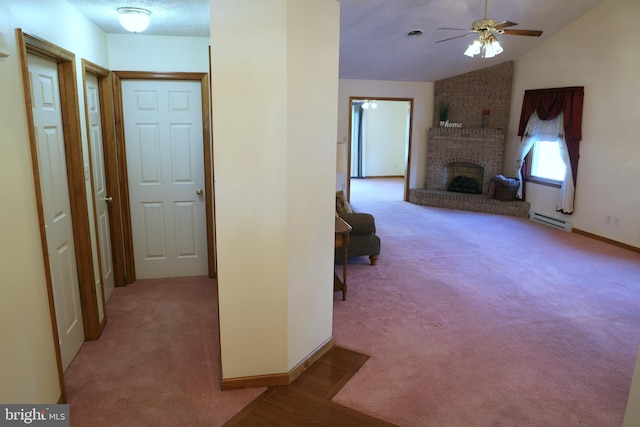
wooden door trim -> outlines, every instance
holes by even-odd
[[[373,96],[366,97],[362,96],[350,96],[349,98],[348,115],[349,113],[348,122],[347,153],[347,174],[346,172],[347,189],[346,194],[349,201],[350,199],[351,164],[352,128],[353,125],[352,120],[353,101],[364,100],[392,101],[409,102],[409,125],[407,153],[405,161],[405,170],[403,190],[403,201],[409,201],[409,186],[412,142],[413,122],[413,114],[414,98],[377,97]]]
[[[122,96],[122,80],[186,80],[199,81],[201,85],[203,157],[204,165],[205,193],[205,207],[208,261],[208,273],[210,278],[216,278],[215,263],[213,207],[213,158],[211,138],[211,128],[209,98],[209,82],[208,73],[176,72],[149,72],[127,71],[112,71],[112,83],[114,106],[115,137],[117,154],[119,191],[121,199],[122,231],[127,283],[133,283],[135,279],[132,227],[131,224],[131,213],[126,158]]]
[[[124,246],[121,236],[122,232],[121,201],[117,170],[117,153],[115,137],[113,92],[111,85],[111,71],[85,59],[82,59],[83,85],[86,89],[86,73],[95,75],[98,80],[98,88],[100,100],[100,110],[102,126],[102,136],[106,189],[112,200],[108,207],[110,223],[110,239],[112,251],[114,282],[116,287],[126,286],[126,278]],[[90,143],[88,109],[85,104],[87,128],[87,137]],[[93,178],[93,158],[89,156],[91,174]],[[94,187],[92,178],[92,192]],[[94,213],[96,208],[94,199]],[[97,238],[99,244],[99,237],[96,232]],[[95,226],[97,231],[97,223]]]
[[[89,112],[86,91],[86,72],[84,60],[82,61],[82,77],[83,89],[85,93],[84,99],[85,113],[85,121],[88,147],[89,173],[89,181],[91,189],[91,198],[93,213],[93,221],[95,233],[96,245],[96,249],[98,256],[97,264],[100,281],[100,289],[102,305],[102,309],[104,314],[103,319],[103,327],[106,326],[106,310],[102,264],[100,260],[101,252],[100,238],[98,228],[97,213],[95,197],[94,178],[93,169],[94,169],[92,156],[91,153],[91,137],[89,119]]]
[[[29,139],[33,170],[34,186],[40,233],[41,244],[53,339],[61,393],[60,401],[66,402],[66,395],[59,339],[51,272],[48,260],[48,249],[45,226],[44,207],[40,177],[36,135],[34,126],[33,107],[30,88],[28,54],[33,54],[57,63],[60,95],[64,101],[61,105],[65,143],[65,154],[74,240],[80,297],[85,339],[90,340],[99,338],[103,329],[100,323],[95,289],[93,261],[84,173],[84,168],[76,73],[75,55],[71,52],[19,29],[16,30],[23,83]]]

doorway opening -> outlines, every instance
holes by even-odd
[[[115,287],[124,286],[126,282],[123,258],[123,245],[119,237],[122,233],[120,206],[117,176],[116,151],[113,125],[114,121],[110,70],[82,58],[82,79],[84,90],[85,116],[87,126],[88,158],[89,162],[91,192],[93,196],[92,204],[97,253],[97,262],[105,304],[107,303]]]
[[[347,195],[351,202],[354,198],[358,201],[381,200],[408,200],[408,185],[410,166],[413,98],[350,97],[349,122],[349,141],[347,145],[348,152]]]

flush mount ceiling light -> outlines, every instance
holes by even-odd
[[[122,7],[117,9],[119,22],[126,30],[134,33],[138,33],[146,30],[150,23],[150,11],[145,9],[132,7]]]

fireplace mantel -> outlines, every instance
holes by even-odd
[[[429,135],[462,136],[467,137],[471,137],[475,136],[479,137],[496,135],[499,136],[503,136],[503,130],[494,128],[457,128],[435,127],[428,130]]]

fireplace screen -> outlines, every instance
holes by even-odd
[[[475,194],[483,194],[484,171],[484,167],[471,163],[455,162],[446,164],[443,170],[443,188],[448,191]]]

